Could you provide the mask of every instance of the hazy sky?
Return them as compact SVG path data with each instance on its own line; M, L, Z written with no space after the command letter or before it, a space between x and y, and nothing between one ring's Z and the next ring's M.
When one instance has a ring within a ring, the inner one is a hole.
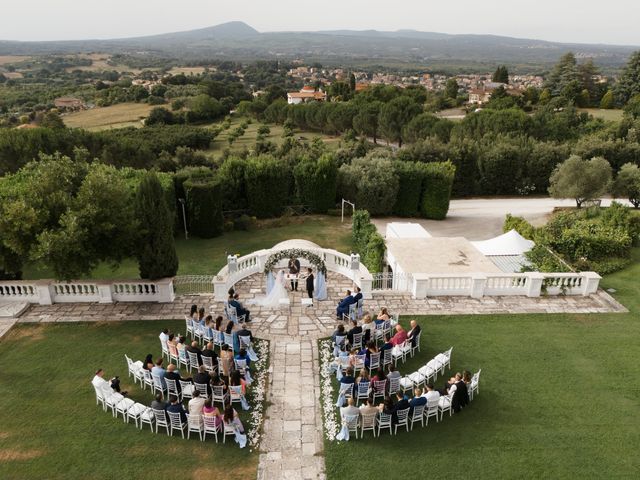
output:
M323 0L318 2L283 0L220 1L216 0L32 0L26 1L0 0L0 40L49 40L128 37L193 29L240 19L260 31L344 29L377 29L384 30L411 29L449 33L483 33L568 42L640 45L640 0L611 0L596 3L585 0L539 0L531 2L520 0L385 0Z

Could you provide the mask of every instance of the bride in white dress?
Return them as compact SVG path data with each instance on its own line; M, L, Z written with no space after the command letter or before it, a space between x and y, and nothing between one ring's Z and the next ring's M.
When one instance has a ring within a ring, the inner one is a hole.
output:
M281 299L288 299L289 295L285 285L284 271L280 270L277 274L271 290L266 297L256 298L254 303L257 305L269 308L279 307Z

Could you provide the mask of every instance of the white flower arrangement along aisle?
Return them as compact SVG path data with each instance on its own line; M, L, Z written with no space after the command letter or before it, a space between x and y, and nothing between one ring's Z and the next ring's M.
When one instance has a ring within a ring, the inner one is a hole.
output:
M254 349L258 357L258 361L251 363L255 368L253 379L250 389L251 395L251 403L252 407L250 412L249 427L247 434L249 446L254 449L258 446L260 439L260 430L263 420L265 406L266 386L268 370L269 346L269 341L255 339L253 343Z
M326 438L330 441L334 441L339 430L340 426L338 422L333 394L333 387L332 383L333 375L329 372L328 367L333 360L332 340L324 340L320 342L320 361L321 365L320 372L320 383L322 398L322 407L324 418L324 426Z

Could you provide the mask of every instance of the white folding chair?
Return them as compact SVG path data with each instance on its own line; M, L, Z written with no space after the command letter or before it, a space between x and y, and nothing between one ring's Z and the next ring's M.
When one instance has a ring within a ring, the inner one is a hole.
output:
M401 389L403 393L413 390L414 386L414 385L412 381L408 376L405 376L399 379L399 386Z
M373 372L381 367L381 354L382 353L379 352L375 353L370 353L369 358L369 366L368 368L371 375L373 375Z
M358 404L360 400L364 400L366 401L369 395L370 383L369 381L361 381L357 384L356 401L356 405Z
M387 381L386 379L384 380L374 381L373 384L373 390L372 388L374 404L377 397L381 397L383 400L386 395L386 389Z
M167 345L167 342L163 341L159 341L161 342L162 356L162 357L167 359L167 362L170 362L169 349Z
M117 418L118 414L122 414L123 420L126 424L127 420L127 411L135 405L135 401L129 398L124 398L115 405L115 415Z
M194 382L193 386L195 390L197 390L202 398L207 398L209 395L208 389L208 385Z
M443 418L444 412L448 411L451 417L453 412L452 407L452 403L453 393L445 396L440 396L438 406L438 411L440 415L440 420L444 419Z
M377 413L370 413L368 414L362 414L361 423L361 438L364 438L364 431L372 431L374 437L376 437L376 423Z
M177 349L178 353L178 368L182 365L184 365L187 370L190 371L190 365L189 358L187 354L186 348L181 348L183 349Z
M420 353L420 339L422 331L421 331L416 335L415 340L415 347L412 340L411 344L410 342L410 346L411 350L410 351L411 357L413 357L416 350Z
M182 391L177 388L177 384L176 381L171 379L165 378L166 385L167 387L167 391L168 395L172 395L177 397L179 401L182 401Z
M362 318L363 314L363 311L364 299L360 299L357 301L356 308L356 314L358 319Z
M355 355L354 363L353 366L354 372L356 375L358 371L366 369L365 368L366 354L361 354L363 355Z
M181 388L181 397L182 399L189 398L193 398L194 385L189 381L181 380L179 380Z
M246 401L242 392L242 387L243 386L240 385L236 386L230 386L228 387L229 391L230 399L231 404L235 403L239 403L243 406L243 398Z
M140 416L140 427L141 431L145 423L149 425L150 429L153 433L153 426L155 418L155 416L152 409L150 408L146 408L146 409Z
M389 414L380 413L376 419L377 423L378 431L378 437L380 437L380 433L381 429L385 429L388 428L390 434L393 434L392 425L392 416L393 415Z
M116 405L125 398L122 394L115 392L109 395L105 388L104 393L105 397L105 401L107 408L110 408L114 417L117 415L116 410Z
M141 417L142 413L146 411L147 407L140 403L133 403L135 404L128 409L126 414L127 418L127 424L132 418L134 421L137 428L138 425L138 421Z
M169 360L170 364L171 362L177 365L179 364L179 356L177 348L174 344L170 343L166 346L168 346L169 354Z
M394 366L397 366L397 362L400 358L404 364L406 360L407 348L407 341L405 341L393 347L392 352L392 357Z
M198 357L197 353L187 351L187 352L189 359L189 371L191 371L194 369L197 371L199 364Z
M472 379L468 387L468 391L470 400L473 400L473 398L475 394L479 394L479 378L481 373L481 369L479 369L472 377Z
M245 321L246 315L238 315L236 307L230 305L227 307L228 319L232 321L233 321L236 325L240 323Z
M389 395L392 395L397 392L400 387L400 377L391 377L387 379L389 382Z
M182 421L180 413L176 412L165 412L168 414L170 422L169 424L172 437L174 430L179 430L182 435L183 440L184 438L184 431L187 426L187 423Z
M343 313L342 315L343 321L347 322L351 320L356 320L357 316L357 303L353 303L349 305L348 313Z
M204 327L203 330L202 336L202 340L203 344L206 344L213 341L214 336L214 332L212 328L210 327Z
M435 360L439 363L441 372L444 376L445 368L446 366L450 367L451 355L453 346L450 349L444 352L437 355L434 359Z
M169 437L169 424L165 410L152 409L156 427L155 428L155 433L158 434L158 427L162 427L166 428L166 432Z
M105 390L92 384L93 387L96 395L96 405L101 404L102 404L103 411L106 411L107 405L106 407Z
M398 427L405 426L408 433L409 429L408 418L410 408L406 408L406 409L399 410L396 412L397 420L395 424L394 425L394 434L397 434L397 431Z
M434 417L436 418L436 422L439 422L439 397L428 400L427 405L425 411L426 425L428 425L429 418Z
M433 378L435 374L435 373L434 369L427 364L422 367L419 368L418 371L424 378L424 383L426 384L430 382Z
M207 372L212 373L217 369L217 366L214 366L213 363L212 357L204 355L202 355L202 362Z
M387 349L383 351L383 368L387 367L393 363L393 349Z
M438 377L438 373L441 367L441 365L435 358L431 360L426 364L426 368L430 369L432 374L433 380L434 381L436 381Z
M194 333L193 325L193 321L191 317L187 316L185 316L186 332L187 336L191 335L192 340L193 338L193 331Z
M206 442L206 437L207 433L213 434L215 438L216 443L218 443L218 433L222 431L222 424L216 424L216 417L208 416L203 416L203 436L202 440Z
M414 423L419 422L420 422L422 427L424 427L424 416L425 406L427 405L421 405L419 406L415 406L413 409L411 417L409 420L411 425L411 431L413 428Z
M236 428L234 424L233 423L229 424L227 422L223 422L223 444L226 443L226 437L231 434L235 439Z
M362 349L362 342L363 334L361 333L355 333L354 335L353 333L352 343L350 347L353 348Z
M230 334L224 333L224 344L228 345L232 352L234 352L234 345L233 334Z
M340 399L340 397L344 397L346 403L346 399L353 397L354 388L354 384L352 383L340 383L340 385L338 395L338 399ZM343 406L338 404L337 406L339 407Z
M224 406L228 399L228 394L229 393L225 392L224 386L212 386L212 403L219 402L220 402L224 408Z
M425 377L418 371L419 372L414 372L408 375L409 380L413 383L414 387L420 387L425 381Z
M343 420L347 427L349 431L350 432L354 432L356 440L357 438L358 440L358 434L359 420L360 416L358 415L346 415Z
M204 432L202 417L201 415L191 414L187 414L187 422L188 426L187 433L187 439L190 439L190 432L194 432L198 433L201 441L203 440L203 430Z

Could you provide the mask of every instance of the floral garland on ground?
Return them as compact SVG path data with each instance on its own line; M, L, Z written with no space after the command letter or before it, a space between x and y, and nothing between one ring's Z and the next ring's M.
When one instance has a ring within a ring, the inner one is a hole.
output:
M337 419L336 409L334 404L333 387L332 382L333 374L329 372L328 368L330 364L334 359L333 355L332 340L323 340L319 342L320 344L320 383L322 403L322 407L324 419L324 427L326 438L330 441L334 441L339 430L340 425Z
M317 271L325 275L327 271L325 261L318 255L309 251L301 249L286 249L274 253L266 260L264 271L265 274L273 270L279 261L290 258L299 258L301 257L307 259L310 263L316 267Z
M250 387L251 405L249 424L247 435L249 445L252 449L257 447L259 443L261 435L260 431L262 426L265 407L266 383L268 370L269 348L269 342L266 340L260 340L256 339L253 343L254 351L258 357L258 361L252 362L252 366L255 367L252 383Z

